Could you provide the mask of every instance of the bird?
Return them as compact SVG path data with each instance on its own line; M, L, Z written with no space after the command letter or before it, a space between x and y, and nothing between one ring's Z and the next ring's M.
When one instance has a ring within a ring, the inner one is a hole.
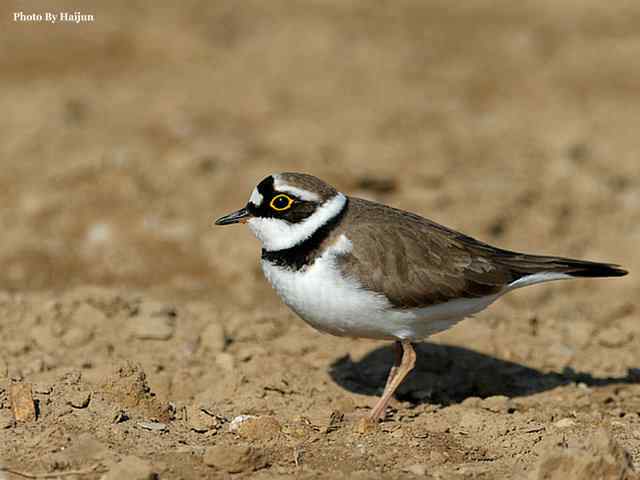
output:
M264 275L285 304L306 322L319 331L339 336L394 341L394 359L382 395L368 415L369 420L376 423L385 418L388 405L398 387L415 365L416 355L413 344L452 327L460 321L481 311L507 293L523 287L550 281L590 277L620 277L629 273L618 265L551 256L526 254L495 247L416 214L364 199L346 195L317 177L305 173L286 172L268 175L254 188L246 206L216 220L215 225L246 223L261 243L261 264Z

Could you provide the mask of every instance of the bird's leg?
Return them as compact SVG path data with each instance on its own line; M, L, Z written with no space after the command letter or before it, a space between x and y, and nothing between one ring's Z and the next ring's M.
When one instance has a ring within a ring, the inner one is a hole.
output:
M385 386L385 391L395 376L397 372L397 370L401 364L403 354L403 350L402 345L400 341L395 341L393 345L394 351L394 363L389 372L388 375Z
M372 421L379 421L384 415L389 402L398 387L409 373L415 367L416 354L410 341L404 339L400 344L403 350L400 364L393 373L393 377L388 382L382 396L372 410L369 417Z

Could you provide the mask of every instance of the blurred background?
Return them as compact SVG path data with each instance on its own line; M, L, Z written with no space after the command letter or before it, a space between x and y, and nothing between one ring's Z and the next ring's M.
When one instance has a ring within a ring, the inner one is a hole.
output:
M564 472L579 471L556 461L567 445L602 444L594 429L604 424L640 466L639 312L640 270L640 1L552 0L240 1L1 1L0 8L0 455L12 466L33 472L88 468L98 459L111 470L116 461L132 454L164 478L209 478L217 460L204 453L208 446L255 445L271 467L261 478L297 477L303 465L308 478L412 478L427 471L434 478L506 478L514 467L530 469L543 457ZM632 272L627 278L546 284L509 295L486 312L422 344L417 369L400 388L393 419L367 438L339 421L341 413L360 417L377 399L392 360L392 350L372 341L341 339L314 332L281 303L259 271L260 245L246 227L212 227L215 218L243 206L259 180L277 171L302 171L321 177L344 192L410 210L502 248L620 263ZM12 381L32 382L41 417L30 424L14 426L6 385ZM94 15L93 23L13 22L14 12L67 12ZM271 422L252 431L230 433L226 422L248 412ZM627 469L626 453L585 456L604 469L614 457ZM140 429L138 421L165 421L162 433ZM250 472L267 464L237 466Z
M640 241L640 66L640 3L591 0L482 1L466 2L401 0L394 2L330 1L158 1L123 1L96 2L2 2L0 9L0 226L0 288L16 291L63 289L84 284L113 285L154 290L163 295L214 300L220 298L244 305L276 301L260 275L258 242L243 227L212 229L212 220L245 203L253 186L270 172L303 171L322 177L344 191L409 209L501 247L622 263L633 270L640 268L637 246ZM78 11L95 15L94 23L59 24L13 22L12 13L49 11ZM640 284L628 278L602 287L640 294Z

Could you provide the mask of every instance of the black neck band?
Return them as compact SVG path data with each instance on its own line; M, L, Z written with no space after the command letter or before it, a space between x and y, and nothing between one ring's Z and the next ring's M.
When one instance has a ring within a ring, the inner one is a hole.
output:
M348 208L348 198L347 201L339 213L329 220L309 237L298 244L286 249L274 251L269 251L262 249L261 259L274 265L296 271L298 271L313 264L318 255L321 244L327 238L331 232L341 221Z

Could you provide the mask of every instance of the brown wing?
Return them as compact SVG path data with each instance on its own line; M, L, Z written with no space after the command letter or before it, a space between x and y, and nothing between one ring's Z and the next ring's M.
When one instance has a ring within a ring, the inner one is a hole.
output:
M467 298L480 297L496 293L510 283L524 276L539 272L561 272L579 276L602 276L617 275L624 272L611 265L554 257L528 255L496 248L414 214L352 197L349 206L350 221L348 236L354 246L350 254L340 257L341 267L360 282L367 289L383 293L396 308L422 307L445 302L457 298Z

